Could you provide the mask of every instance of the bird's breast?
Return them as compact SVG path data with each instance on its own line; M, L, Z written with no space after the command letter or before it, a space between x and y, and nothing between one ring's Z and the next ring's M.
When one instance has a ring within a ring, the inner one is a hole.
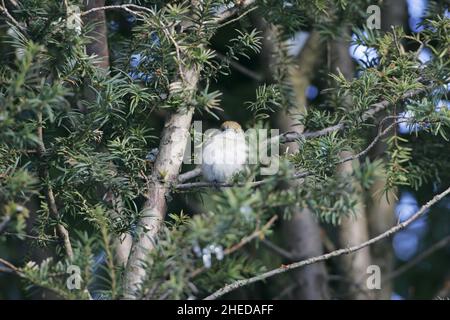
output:
M247 158L247 146L244 134L223 132L214 136L207 141L202 151L202 173L206 180L211 181L224 182L230 179L235 174L243 169Z
M245 163L247 155L247 147L244 135L229 135L222 133L211 138L205 145L203 152L203 160L206 162L218 164L241 164Z

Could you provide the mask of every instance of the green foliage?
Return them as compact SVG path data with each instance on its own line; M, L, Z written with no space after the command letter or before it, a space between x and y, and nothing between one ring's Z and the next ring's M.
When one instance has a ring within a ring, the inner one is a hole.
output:
M271 231L263 229L263 225L267 222L271 205L264 200L265 191L261 190L252 191L249 187L226 189L221 193L214 193L211 197L212 206L208 212L195 215L191 218L182 212L178 215L170 214L170 220L158 239L156 248L148 258L147 267L150 271L148 277L142 287L141 297L164 298L172 298L177 299L203 295L212 290L217 289L221 283L243 278L249 275L262 270L262 266L246 258L244 249L231 253L232 248L237 245L256 230L260 230L257 239L269 235ZM225 255L223 260L213 252L211 258L211 267L207 267L202 258L203 253L197 255L195 251L207 248L212 245L222 249Z
M148 152L159 144L160 120L168 114L192 108L201 116L222 117L221 98L226 89L218 85L224 75L229 75L232 61L255 59L262 49L265 36L270 35L273 50L268 51L265 83L258 83L254 99L246 106L253 116L250 122L255 128L269 128L274 113L290 110L294 102L289 70L295 59L289 55L287 40L297 31L319 30L323 41L342 35L352 21L357 43L373 48L379 56L359 70L358 77L348 80L340 73L327 78L332 87L322 91L318 102L308 107L307 113L295 116L306 131L317 131L340 123L345 129L312 139L299 139L297 153L280 156L280 172L271 177L257 176L257 167L237 179L243 184L239 187L211 190L201 194L205 208L186 213L174 205L170 216L163 224L154 249L144 262L149 270L140 292L142 298L199 298L233 280L244 278L278 265L262 265L254 252L258 249L245 241L251 236L253 242L270 235L272 225L265 227L274 215L286 218L295 210L308 207L321 222L337 225L343 217L356 215L357 193L369 190L380 177L386 180L385 192L402 187L419 187L431 181L445 182L450 171L448 160L450 113L446 108L436 109L437 102L448 100L450 20L438 14L440 7L430 7L422 32L410 35L400 28L383 33L359 27L366 17L365 10L371 1L324 0L302 1L257 0L254 12L268 22L267 26L254 28L254 21L246 15L227 23L230 30L221 55L214 46L214 39L226 26L217 23L217 13L236 2L229 0L200 0L195 7L187 1L133 1L147 8L133 15L136 21L118 31L110 30L110 67L107 71L98 66L98 58L87 54L86 45L91 44L94 24L88 22L78 31L67 26L67 4L82 6L82 1L50 1L22 0L11 12L21 27L3 24L0 54L0 222L9 221L6 231L12 231L22 240L34 237L36 243L52 250L55 256L38 264L32 261L25 262L18 273L28 286L45 288L66 299L88 299L90 294L114 300L121 297L124 267L117 265L115 241L124 234L135 236L149 189L153 163L145 159ZM349 176L335 173L344 151L359 151L371 141L369 132L375 124L386 124L387 120L404 122L421 130L405 136L394 130L385 138L386 152L371 161L366 156ZM74 248L74 258L66 258L63 244L56 231L59 224L67 228ZM195 251L211 246L223 248L225 255L222 260L213 254L210 268ZM66 282L70 265L79 266L82 278L80 290L69 290ZM365 116L380 100L389 103L382 120ZM106 12L109 20L125 21L132 14L125 10L111 10ZM194 88L184 75L186 70L199 70L200 84ZM421 65L417 55L423 47L434 54L431 61ZM282 187L300 172L309 174L288 188ZM406 101L403 94L419 88L424 91ZM56 203L49 202L49 189L55 195ZM25 233L32 219L32 235ZM263 179L264 183L255 188L254 182ZM59 215L51 214L53 204ZM5 232L0 241L10 239Z
M338 115L327 110L323 110L319 107L308 110L303 113L299 115L294 115L296 118L299 124L303 125L313 131L319 130L333 125L338 122Z
M88 287L91 276L91 267L93 264L93 255L92 250L93 240L89 238L87 234L81 235L81 240L76 242L74 261L63 260L55 261L51 258L47 259L38 264L30 260L20 271L21 277L25 280L28 285L29 289L36 288L43 288L52 292L61 298L68 299L89 299ZM80 288L68 289L67 282L73 280L67 277L76 273L79 269L79 278L73 281L80 280ZM77 270L73 273L69 267L76 266Z
M339 138L336 132L329 135L321 137L317 139L299 142L299 151L291 156L290 159L296 166L306 171L312 172L318 176L324 176L334 174L336 164L340 161L339 151L348 151L345 140Z
M364 162L359 166L354 169L354 173L355 177L359 184L363 189L367 191L373 186L377 179L383 178L385 173L384 170L383 162L380 158L373 161L371 161L367 157Z
M356 191L353 186L353 176L344 175L334 179L327 178L322 180L314 181L307 184L308 189L304 196L305 196L305 202L314 214L324 222L336 225L340 224L342 218L346 216L355 216L357 202Z
M256 94L256 98L254 102L249 102L247 107L254 115L255 122L256 121L264 120L270 117L270 114L272 114L281 106L282 102L282 95L278 86L274 85L269 85L267 86L264 84L257 89Z

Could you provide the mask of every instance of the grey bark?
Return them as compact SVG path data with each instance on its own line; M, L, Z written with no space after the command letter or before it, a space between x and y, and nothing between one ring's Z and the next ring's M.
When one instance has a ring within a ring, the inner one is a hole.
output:
M106 72L108 71L110 67L108 41L106 18L104 10L99 10L86 15L84 19L84 23L88 23L93 25L93 30L87 35L91 37L92 41L86 45L86 53L89 55L94 55L96 58L95 62L98 67ZM120 235L113 240L113 244L116 263L120 266L124 266L126 265L132 242L132 236L128 233ZM110 211L109 214L114 218L123 215L123 203L121 197L113 195L112 192L107 192L106 197L112 204L115 209ZM105 5L105 0L84 0L85 11ZM85 94L87 100L95 100L95 92L86 87ZM111 164L112 170L115 170L113 164Z
M137 237L134 239L124 278L125 299L136 299L138 292L147 272L145 262L148 255L154 248L157 236L165 217L167 207L166 198L166 193L169 192L169 186L177 181L189 135L189 131L194 111L192 106L185 110L181 110L170 115L164 126L159 147L159 152L151 175L149 178L150 184L147 196L147 200L142 211L142 217L139 222ZM193 69L183 70L186 88L186 90L192 91L196 88L199 76L199 70Z
M291 82L295 91L296 109L278 113L276 121L279 128L283 131L295 131L299 133L303 132L303 127L296 124L290 113L305 113L306 102L305 91L310 82L319 58L320 38L318 33L313 31L291 69ZM291 219L283 222L282 228L286 246L295 258L316 256L323 254L323 249L320 235L321 231L317 221L308 208L296 208ZM324 263L318 263L294 271L291 275L297 286L289 293L289 298L298 299L316 300L329 299L328 278L327 271ZM269 66L273 65L272 56L275 49L275 31L265 24L263 20L258 20L260 26L265 32L264 36L263 57L265 65ZM298 149L298 143L290 143L285 146L290 153L295 153ZM294 188L298 186L294 180L285 187ZM272 71L269 67L266 71L266 78L270 79Z
M370 188L367 200L369 228L370 236L373 236L385 230L395 222L395 216L394 212L395 204L395 197L391 194L387 198L379 194L379 191L383 189L386 181L380 176ZM405 0L388 0L384 2L381 13L381 26L384 31L389 32L392 26L405 26L407 19L407 9ZM394 255L390 239L385 239L371 246L372 262L380 267L382 277L392 273L394 266ZM381 290L375 291L376 299L390 299L393 287L392 281L383 281ZM370 156L378 158L386 151L386 144L381 141L375 147Z
M372 297L371 293L365 284L365 280L367 275L367 268L371 263L370 250L368 247L363 249L350 256L342 256L340 260L340 269L347 281L341 284L345 289L346 297L353 299L367 299ZM338 229L338 239L341 247L352 246L368 240L369 236L368 226L364 203L363 193L359 185L354 181L352 182L356 191L357 204L355 208L356 218L350 217L343 217L340 225ZM338 73L339 70L346 79L353 79L354 67L352 59L349 53L349 31L341 37L330 41L330 51L329 55L331 59L330 64L332 73ZM359 160L355 160L341 164L337 169L338 173L344 176L350 176L353 172L353 167L359 164ZM352 155L353 151L340 153L341 158L345 158Z
M93 29L89 32L88 36L92 38L92 40L86 47L86 53L89 55L96 55L98 59L96 62L98 66L106 70L109 69L109 53L107 33L107 28L104 10L100 10L88 14L85 18L84 22L88 22L93 25ZM99 7L103 7L105 4L105 0L84 0L85 10L86 11L93 8Z

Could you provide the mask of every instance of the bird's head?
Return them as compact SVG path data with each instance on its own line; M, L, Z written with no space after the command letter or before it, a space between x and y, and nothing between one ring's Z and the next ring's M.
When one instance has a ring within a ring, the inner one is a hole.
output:
M227 121L223 122L220 128L222 131L231 130L235 131L236 132L241 132L243 131L241 126L236 122L232 121Z

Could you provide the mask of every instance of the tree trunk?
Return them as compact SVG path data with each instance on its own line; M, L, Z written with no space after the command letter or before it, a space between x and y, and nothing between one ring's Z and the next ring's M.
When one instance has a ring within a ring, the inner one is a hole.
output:
M98 60L96 60L98 67L106 72L108 71L110 67L108 41L106 19L104 10L96 11L86 16L84 23L88 23L93 24L94 28L89 34L92 39L92 41L86 45L86 50L87 54L96 56ZM132 236L128 233L120 235L113 240L113 244L116 262L120 266L126 266L132 242ZM111 192L107 192L107 198L112 204L115 209L111 210L110 214L113 218L123 214L123 202L120 196L114 196ZM85 10L105 6L105 0L84 0ZM95 100L95 92L89 88L87 86L85 90L86 100Z
M316 54L320 47L320 35L314 30L310 35L308 39L291 70L291 81L296 94L296 108L287 112L283 111L278 113L276 121L279 128L283 131L294 131L303 132L303 127L296 124L290 113L304 113L307 102L305 92L315 71L314 67L316 66L319 56ZM286 245L294 258L299 260L303 258L315 256L323 254L323 250L319 224L311 212L306 208L298 208L294 211L291 219L283 222L282 228ZM318 263L295 270L291 274L297 284L290 294L290 298L297 299L318 300L329 299L328 280L327 270L324 263ZM275 36L270 27L260 20L260 24L265 34L264 38L263 55L264 62L267 67L273 65L272 58L272 53L276 50L274 42ZM298 143L288 143L286 147L290 154L298 151ZM294 181L287 184L286 188L296 188L298 184ZM266 71L266 78L270 80L272 71L269 67Z
M380 195L379 191L383 189L386 181L380 177L376 181L370 188L367 206L368 210L369 231L371 237L385 231L395 223L395 213L394 215L395 201L394 196L390 195L387 200L385 196ZM382 9L381 18L382 29L389 32L392 26L404 26L407 19L406 0L386 0ZM391 273L394 267L394 255L390 239L385 239L371 246L372 260L374 264L380 267L382 277ZM375 292L377 299L390 299L392 294L392 289L393 285L391 281L383 282L382 289ZM385 142L378 142L371 153L372 157L380 158L387 148Z
M142 217L139 221L137 236L134 240L128 261L124 279L125 299L136 299L141 284L145 277L147 272L145 262L150 252L153 250L157 236L165 217L167 207L166 198L166 194L169 190L170 185L177 181L178 176L184 155L192 119L194 109L191 105L187 110L181 110L170 115L164 126L159 147L159 152L151 175L149 179L151 185L147 195L147 200L142 211ZM199 70L194 68L183 70L185 82L185 90L194 92L199 80Z
M86 16L85 21L93 25L93 30L87 35L93 39L86 47L86 51L88 55L96 55L98 60L97 61L97 66L106 70L109 69L109 53L107 32L107 28L104 10L100 10L91 13ZM105 6L105 0L84 0L85 9L86 11L93 8Z
M371 298L371 294L364 281L367 275L367 268L371 263L370 252L370 248L365 248L351 255L346 255L341 257L341 272L343 273L345 281L342 286L346 289L346 298L355 299L364 299ZM355 209L356 215L356 219L349 217L343 217L340 225L338 229L338 239L341 247L345 247L355 245L368 240L369 236L368 227L362 191L359 185L353 182L356 191L358 200ZM332 40L330 44L330 60L331 72L336 73L339 71L344 75L346 79L353 79L354 69L352 58L349 53L349 42L343 37ZM353 174L353 167L359 164L359 160L356 160L339 165L337 173L345 176ZM341 159L349 156L354 152L342 152L340 155ZM352 286L347 286L349 282Z

